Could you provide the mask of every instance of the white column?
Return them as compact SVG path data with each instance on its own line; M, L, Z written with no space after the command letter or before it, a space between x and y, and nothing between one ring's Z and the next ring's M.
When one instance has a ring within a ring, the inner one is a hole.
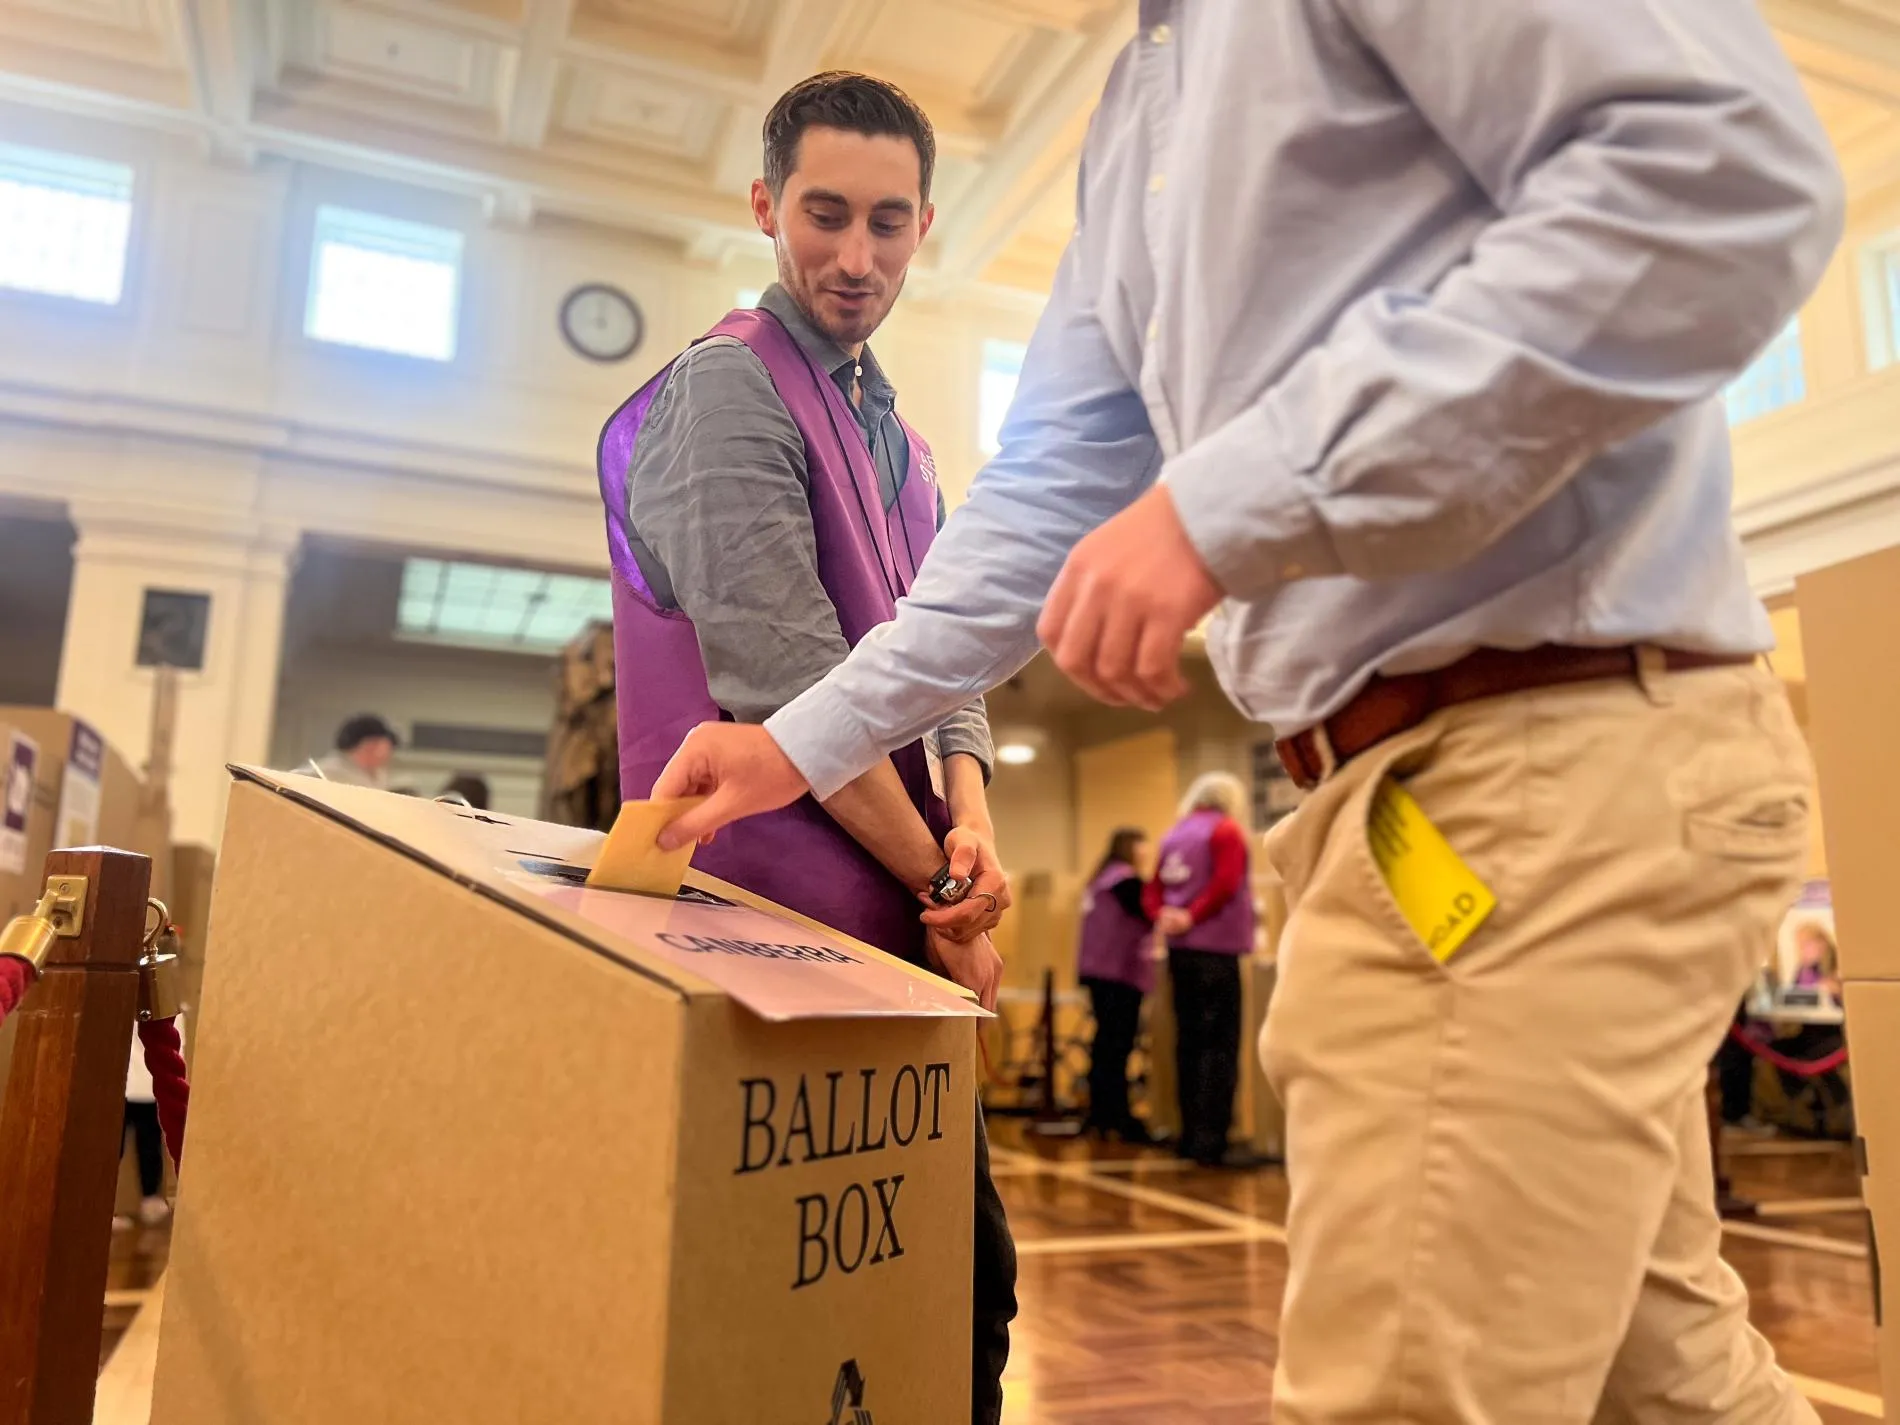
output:
M267 756L279 671L285 599L297 534L247 517L208 518L199 510L186 520L178 509L76 501L70 515L79 531L56 705L91 722L135 766L142 767L148 755L154 670L137 665L140 623L147 590L171 590L208 595L210 601L202 668L180 671L171 786L174 839L216 844L221 831L229 762L260 762Z

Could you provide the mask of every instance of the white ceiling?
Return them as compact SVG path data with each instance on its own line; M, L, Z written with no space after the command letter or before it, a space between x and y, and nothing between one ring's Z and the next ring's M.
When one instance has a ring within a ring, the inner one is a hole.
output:
M497 218L524 223L546 215L601 223L682 244L691 258L718 261L734 243L757 243L743 197L760 166L760 124L770 103L795 80L824 67L861 69L898 82L931 114L940 144L939 221L929 257L952 282L984 278L1043 288L1069 226L1069 213L1042 201L1052 188L1070 191L1084 123L1114 55L1134 28L1135 0L0 0L0 97L198 133L219 156L247 161L268 155L368 171L483 195Z
M939 222L923 261L950 282L981 280L1042 291L1071 226L1075 162L1090 111L1113 56L1134 28L1136 0L0 0L0 99L88 112L196 134L223 159L275 156L388 175L483 196L497 221L531 222L541 215L594 222L675 242L694 260L719 261L736 245L757 243L742 196L759 167L759 125L770 102L794 80L826 66L869 70L903 85L930 113L940 139ZM1860 192L1900 181L1900 0L1760 0L1810 85Z

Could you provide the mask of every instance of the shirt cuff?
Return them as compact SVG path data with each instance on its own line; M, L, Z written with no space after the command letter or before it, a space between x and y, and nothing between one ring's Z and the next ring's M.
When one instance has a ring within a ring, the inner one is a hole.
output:
M1345 573L1344 566L1312 500L1300 489L1300 475L1271 454L1264 431L1242 451L1228 435L1232 429L1198 443L1163 464L1161 476L1187 535L1218 584L1231 598L1254 599L1292 581Z
M816 684L765 720L763 725L822 803L871 768L885 755L850 703L848 695L829 678Z

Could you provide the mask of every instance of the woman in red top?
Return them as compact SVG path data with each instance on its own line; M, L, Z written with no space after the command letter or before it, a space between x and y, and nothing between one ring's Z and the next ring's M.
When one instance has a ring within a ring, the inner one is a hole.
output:
M1238 1077L1242 1003L1239 958L1252 950L1255 920L1249 877L1248 837L1242 823L1247 799L1237 777L1212 772L1198 779L1182 802L1182 817L1161 841L1158 872L1145 892L1146 906L1167 941L1177 1036L1177 1067L1182 1127L1179 1154L1205 1167L1229 1163L1228 1138Z

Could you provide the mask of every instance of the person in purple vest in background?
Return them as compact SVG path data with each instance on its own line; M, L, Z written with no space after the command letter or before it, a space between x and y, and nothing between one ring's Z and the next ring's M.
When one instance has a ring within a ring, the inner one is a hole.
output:
M1240 958L1252 950L1255 923L1247 835L1239 819L1245 807L1245 791L1231 774L1210 773L1197 780L1182 803L1182 817L1161 841L1158 870L1146 893L1148 908L1169 944L1169 967L1176 1027L1177 1078L1181 1117L1180 1156L1207 1167L1250 1165L1229 1151L1228 1140L1237 1081L1241 1014Z
M1090 1050L1090 1105L1084 1127L1134 1143L1152 1142L1148 1128L1129 1109L1127 1063L1137 1040L1142 1001L1154 987L1153 921L1143 905L1144 882L1142 868L1148 852L1148 837L1138 828L1121 828L1112 833L1109 845L1082 896L1077 975L1090 992L1095 1031Z
M929 120L901 90L865 75L831 72L805 79L779 99L764 123L764 177L752 184L753 217L775 247L780 279L753 309L732 312L618 409L601 435L599 466L612 557L622 796L642 799L691 728L704 720L759 723L828 674L868 632L892 618L945 514L929 445L895 413L895 391L865 342L890 312L934 214L928 196L936 147ZM981 697L820 804L810 798L732 830L695 856L699 868L957 981L993 1008L1002 964L988 937L1009 902L985 795L994 756ZM988 1147L977 1119L972 1421L1000 1421L1009 1323L1016 1311L1014 1244L989 1172Z

